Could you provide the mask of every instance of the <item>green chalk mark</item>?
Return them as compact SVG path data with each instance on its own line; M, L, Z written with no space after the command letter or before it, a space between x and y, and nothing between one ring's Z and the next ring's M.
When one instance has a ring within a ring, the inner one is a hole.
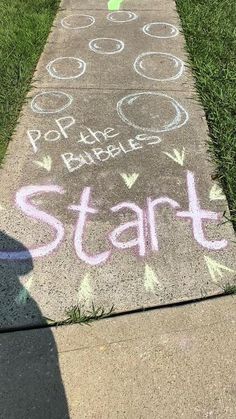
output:
M24 305L26 304L28 299L30 299L29 289L31 288L33 282L33 278L29 278L25 285L16 297L15 300L16 304L19 305Z
M25 305L29 297L29 294L27 290L26 289L22 289L24 290L21 290L15 299L16 304L19 305Z
M111 11L115 11L119 10L121 3L122 5L123 0L109 0L108 3L108 10Z

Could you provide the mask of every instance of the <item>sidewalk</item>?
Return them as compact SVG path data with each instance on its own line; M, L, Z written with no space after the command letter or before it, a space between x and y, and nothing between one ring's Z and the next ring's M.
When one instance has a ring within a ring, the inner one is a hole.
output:
M1 414L4 419L119 418L187 418L236 418L235 327L236 316L235 297L216 298L195 304L190 301L222 294L227 286L235 283L235 236L231 223L223 223L222 214L228 211L225 196L213 178L214 168L208 160L207 150L208 132L204 112L198 101L191 72L186 63L187 59L180 24L173 1L123 1L119 12L109 12L106 0L63 0L34 76L33 86L24 107L1 174L0 286L1 290L0 319L0 334L1 392ZM119 316L94 323L91 327L75 325L56 329L47 327L47 319L63 320L67 308L77 305L90 309L92 305L108 310L113 306ZM151 311L138 314L143 307ZM177 302L190 303L176 307Z
M47 345L49 329L15 332L0 336L0 353L6 355L7 364L1 364L1 375L0 384L4 394L1 404L1 411L8 413L3 418L14 419L24 419L26 415L32 419L41 418L53 419L66 418L67 407L71 419L87 418L92 419L134 419L138 418L149 419L201 419L205 418L218 419L234 419L236 414L236 354L235 349L236 297L229 296L219 299L180 307L158 310L99 321L89 326L76 325L51 329L58 352L58 356L61 373L61 381L58 374L58 363L56 350ZM63 394L62 381L65 389Z
M1 238L2 286L7 283L6 298L2 299L0 324L4 328L43 324L45 317L57 320L64 318L66 308L76 304L101 306L108 310L114 305L116 311L121 312L199 298L220 293L227 283L232 283L235 276L235 237L231 224L222 222L222 215L227 208L225 197L211 176L214 170L207 159L207 126L203 111L197 101L191 72L183 63L187 60L179 21L173 2L138 2L133 9L109 13L106 2L71 2L64 2L55 20L53 29L37 67L33 83L34 87L24 108L1 175L1 229L5 232ZM125 10L132 4L124 1Z

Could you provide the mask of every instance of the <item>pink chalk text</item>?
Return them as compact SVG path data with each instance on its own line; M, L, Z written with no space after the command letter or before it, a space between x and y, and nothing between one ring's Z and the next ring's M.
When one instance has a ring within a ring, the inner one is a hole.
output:
M85 187L82 192L79 205L71 205L67 208L79 214L78 216L74 232L74 245L75 251L79 259L87 264L92 266L101 264L107 261L112 252L112 247L119 250L124 250L134 248L139 256L145 257L147 252L147 242L150 241L151 251L155 252L159 251L160 246L158 240L158 208L167 206L174 210L177 219L190 220L194 239L200 246L209 250L215 251L224 249L227 245L226 239L218 240L208 240L204 232L204 224L219 221L220 215L215 212L205 210L201 208L197 193L194 174L188 170L186 174L187 192L189 207L187 211L180 209L180 204L176 201L168 197L153 198L147 197L147 208L142 209L134 203L130 202L121 202L109 209L114 214L122 211L125 215L130 214L135 216L133 220L121 224L108 234L108 238L111 246L100 253L92 255L86 252L84 246L86 242L86 229L88 229L91 218L99 214L99 210L93 207L91 201L91 187ZM30 198L36 195L47 193L56 193L63 194L64 192L62 188L56 185L48 186L29 186L21 188L16 195L16 206L28 217L44 223L51 227L55 235L55 239L48 243L37 248L26 251L0 251L0 259L5 260L24 260L30 257L35 258L46 256L57 249L64 237L64 228L62 223L50 214L40 210L30 202ZM121 240L121 236L129 233L132 232L132 238L126 241Z

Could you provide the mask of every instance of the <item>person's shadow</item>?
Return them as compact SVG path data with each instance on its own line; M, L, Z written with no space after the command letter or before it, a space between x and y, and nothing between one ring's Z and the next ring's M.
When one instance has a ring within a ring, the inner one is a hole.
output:
M9 331L15 326L30 324L30 319L41 320L41 324L45 322L37 305L20 281L20 277L27 274L27 279L33 268L33 262L29 251L18 241L0 231L0 253L3 258L3 252L15 251L28 252L27 259L22 261L0 260L0 333L0 368L0 418L5 419L63 419L69 418L68 407L60 372L57 349L53 335L50 328L16 331Z

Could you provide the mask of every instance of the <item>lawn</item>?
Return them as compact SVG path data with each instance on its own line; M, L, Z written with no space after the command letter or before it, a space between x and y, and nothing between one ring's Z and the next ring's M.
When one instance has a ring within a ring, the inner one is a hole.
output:
M1 87L0 92L0 162L2 161L9 141L15 127L18 116L26 94L29 89L33 72L45 43L56 12L59 5L60 0L1 0L0 15L0 83Z
M180 16L190 58L190 62L195 76L197 90L206 113L211 139L210 146L211 156L216 163L216 176L220 181L227 196L235 226L236 226L236 5L235 0L176 0L177 8Z

